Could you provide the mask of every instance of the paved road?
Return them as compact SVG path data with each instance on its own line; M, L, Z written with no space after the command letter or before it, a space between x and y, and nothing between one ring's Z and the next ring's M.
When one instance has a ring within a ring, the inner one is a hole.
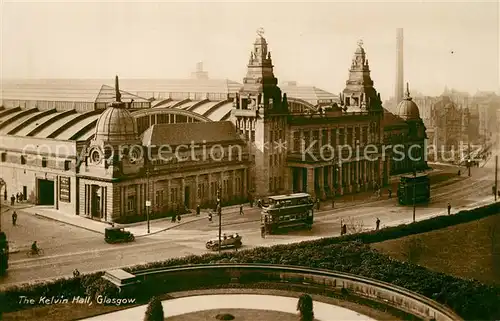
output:
M217 224L207 225L207 221L198 221L158 234L138 239L134 243L114 245L108 245L103 242L102 236L76 228L71 233L66 226L58 237L62 238L66 244L71 244L72 253L52 251L63 246L55 245L42 257L28 258L24 255L13 255L8 273L0 282L0 288L29 280L38 280L70 275L76 267L83 273L155 261L192 254L200 254L208 252L204 246L206 240L217 237ZM328 210L318 213L315 218L315 223L311 231L293 231L284 235L275 235L262 239L259 232L258 211L256 210L241 217L235 215L226 223L234 223L223 227L227 233L238 232L243 236L244 247L265 246L302 241L327 236L335 236L339 234L341 218L358 229L367 229L374 228L374 223L377 217L381 220L383 226L395 225L411 221L413 208L396 205L396 199L386 199L371 203L367 206L357 206L341 209ZM461 206L469 206L485 200L492 201L490 171L477 169L474 176L453 184L433 188L433 197L430 204L416 207L416 220L425 219L432 216L446 214L446 204L451 201L454 211ZM40 220L45 226L44 230L54 228L54 224L62 224L50 221Z

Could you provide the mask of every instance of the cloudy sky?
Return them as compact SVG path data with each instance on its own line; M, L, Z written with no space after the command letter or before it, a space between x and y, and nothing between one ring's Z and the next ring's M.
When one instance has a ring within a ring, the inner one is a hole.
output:
M373 79L384 100L393 95L395 76L395 36L397 27L404 28L405 78L415 90L428 94L440 94L446 86L473 93L477 90L499 90L499 7L497 1L480 3L474 2L349 2L258 2L193 2L189 3L155 2L144 3L124 1L90 2L17 2L2 1L1 6L1 54L0 69L2 78L112 78L116 73L125 78L188 78L197 61L202 61L211 78L227 78L242 82L257 28L262 27L271 50L276 74L280 81L295 81L303 85L313 85L335 93L343 89L357 41L362 39L369 58Z

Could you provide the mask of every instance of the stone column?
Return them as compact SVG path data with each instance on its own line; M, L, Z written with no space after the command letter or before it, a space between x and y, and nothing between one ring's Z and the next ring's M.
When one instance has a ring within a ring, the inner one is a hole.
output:
M196 205L198 205L200 204L200 200L202 196L201 194L203 193L199 184L199 175L195 175L195 191L194 191L196 194L195 198L196 202L195 201ZM198 192L199 190L199 194Z
M182 210L183 207L182 206L184 206L185 194L185 179L183 176L181 179L181 184L180 189L181 189L179 194L180 196L180 200L178 200L179 205L180 205Z
M315 172L313 167L309 167L311 168L307 168L307 193L309 193L312 197L316 197L315 188L315 176L314 174Z
M343 164L338 164L338 170L336 173L337 177L337 181L338 189L336 192L337 195L343 195L344 191L343 184ZM336 168L335 170L337 170Z
M318 197L322 199L322 200L325 199L326 194L325 196L324 179L324 167L320 167L318 168L319 180L318 185L319 189L319 193Z
M167 182L167 199L168 209L172 209L173 207L172 200L171 183L171 179L168 179Z
M231 172L231 189L230 196L231 194L231 199L235 199L236 197L236 181L235 183L236 175L236 171L234 170L232 171Z
M358 160L356 160L354 164L355 174L356 186L356 192L358 193L360 192L361 184L360 166L360 161Z
M367 191L368 189L367 169L367 165L368 161L366 160L364 160L363 163L363 176L364 186L364 190Z
M333 180L335 168L334 166L327 166L326 169L328 173L328 185L330 189L330 194L334 192L334 182ZM332 195L327 195L330 196Z
M243 198L247 198L248 197L247 184L247 172L248 172L246 168L245 167L242 171L242 188L241 195Z
M352 191L351 171L351 163L349 162L350 163L346 163L346 185L348 193L351 193Z

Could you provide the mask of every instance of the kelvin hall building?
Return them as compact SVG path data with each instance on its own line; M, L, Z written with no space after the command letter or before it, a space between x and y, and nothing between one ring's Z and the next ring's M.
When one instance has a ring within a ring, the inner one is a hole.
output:
M322 199L379 188L388 183L390 175L427 168L424 156L425 128L408 90L405 97L399 104L397 115L385 110L370 75L370 68L365 50L359 42L350 66L345 87L338 96L315 87L306 87L291 83L280 87L273 71L273 63L266 39L258 35L249 56L247 72L241 82L210 79L199 64L191 79L171 80L101 80L31 80L5 81L2 85L2 103L0 109L0 176L6 183L3 196L7 199L20 192L27 202L54 207L58 211L109 222L120 221L125 217L145 215L148 206L153 213L164 213L213 205L219 188L224 204L236 204L267 196L302 191Z

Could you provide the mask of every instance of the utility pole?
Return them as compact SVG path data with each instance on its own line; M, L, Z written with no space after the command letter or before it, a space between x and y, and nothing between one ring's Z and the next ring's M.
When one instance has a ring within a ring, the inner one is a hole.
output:
M218 239L219 239L218 248L219 254L221 251L221 246L222 248L221 239L221 220L222 214L221 207L221 193L220 184L217 190L217 210L219 218L219 222Z

